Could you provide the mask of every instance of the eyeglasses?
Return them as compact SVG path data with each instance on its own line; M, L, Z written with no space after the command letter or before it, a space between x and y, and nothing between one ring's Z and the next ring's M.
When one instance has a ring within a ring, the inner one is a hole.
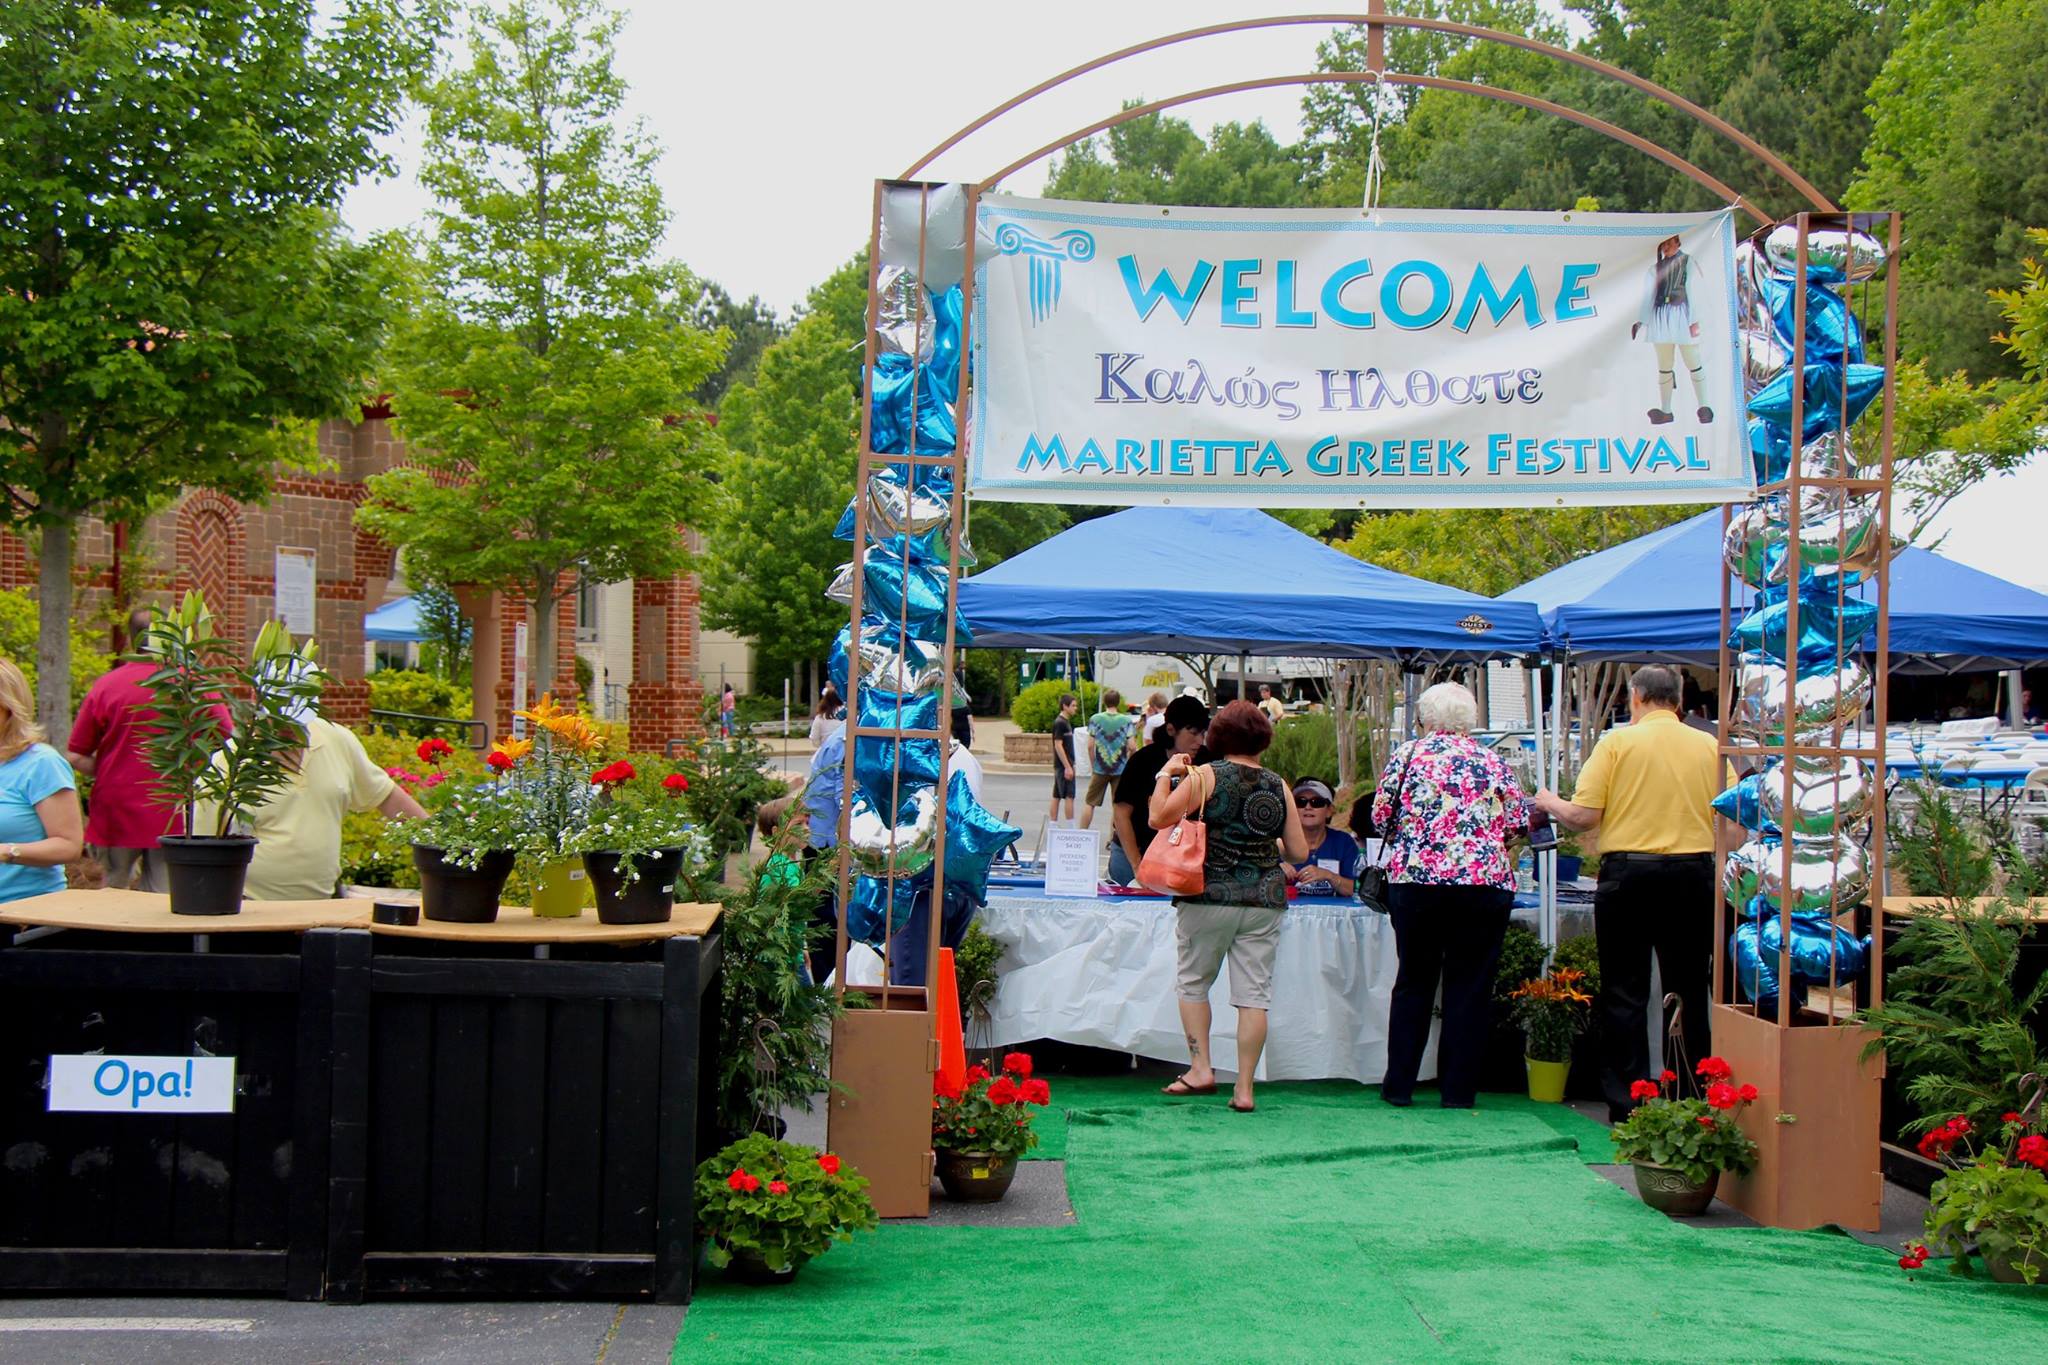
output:
M1322 798L1313 796L1297 798L1295 803L1299 809L1320 808L1326 808L1331 806L1331 802Z

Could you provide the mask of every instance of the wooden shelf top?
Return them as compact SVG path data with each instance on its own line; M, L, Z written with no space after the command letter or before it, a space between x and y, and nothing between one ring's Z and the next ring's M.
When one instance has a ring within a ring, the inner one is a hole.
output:
M1951 903L1947 898L1935 896L1886 896L1882 903L1885 914L1910 915L1945 913ZM2035 923L2048 923L2048 898L2036 898L2026 903L2028 918ZM1997 898L1977 898L1969 903L1980 910L2002 904Z
M478 943L531 944L560 944L641 942L676 936L703 936L715 925L722 908L711 903L682 903L675 906L669 920L659 923L620 925L602 924L588 907L577 918L537 917L527 907L501 907L499 918L491 923L473 924L421 920L417 926L402 926L367 923L374 934Z
M716 924L721 907L707 903L678 904L667 922L638 925L603 925L589 908L576 918L536 918L527 907L501 907L499 919L489 924L459 924L422 920L418 926L385 926L371 922L372 901L360 899L308 901L244 901L241 913L219 916L172 915L167 895L123 890L68 890L0 904L0 924L128 933L197 934L303 931L320 928L367 929L380 934L455 941L539 944L649 941L674 936L703 936Z
M127 890L80 890L72 889L0 904L0 924L133 933L210 934L244 932L298 932L318 928L362 927L369 922L369 902L341 900L305 901L245 901L239 914L214 916L174 915L168 909L168 895Z

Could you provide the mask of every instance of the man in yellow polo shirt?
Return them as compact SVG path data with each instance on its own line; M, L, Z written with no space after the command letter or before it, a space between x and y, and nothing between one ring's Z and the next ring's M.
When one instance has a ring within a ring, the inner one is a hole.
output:
M1599 828L1600 868L1594 906L1601 984L1597 1010L1603 1025L1602 1085L1612 1121L1624 1119L1635 1105L1629 1094L1631 1083L1657 1075L1649 1056L1647 1016L1651 952L1655 952L1665 993L1677 992L1683 1006L1683 1035L1689 1061L1696 1063L1709 1053L1709 1000L1714 912L1712 800L1719 788L1720 766L1715 738L1680 722L1681 680L1674 669L1653 665L1638 669L1630 679L1631 726L1605 734L1583 766L1571 800L1545 790L1533 801L1559 824L1579 832Z

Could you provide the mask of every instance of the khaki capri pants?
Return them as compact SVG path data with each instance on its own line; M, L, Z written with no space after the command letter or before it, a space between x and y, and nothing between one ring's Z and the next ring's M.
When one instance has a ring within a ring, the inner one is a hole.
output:
M1176 901L1177 995L1184 1000L1205 1001L1226 957L1229 963L1231 1004L1238 1009L1269 1010L1276 952L1284 910L1267 907Z

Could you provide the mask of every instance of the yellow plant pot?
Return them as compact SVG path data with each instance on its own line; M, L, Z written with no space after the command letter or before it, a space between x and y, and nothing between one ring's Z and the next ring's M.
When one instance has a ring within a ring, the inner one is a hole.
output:
M572 918L578 916L586 905L590 886L584 867L580 859L563 859L544 865L535 881L531 899L533 913L538 917Z
M1566 1083L1570 1065L1569 1061L1543 1061L1525 1057L1529 1097L1536 1102L1562 1103L1565 1096Z

